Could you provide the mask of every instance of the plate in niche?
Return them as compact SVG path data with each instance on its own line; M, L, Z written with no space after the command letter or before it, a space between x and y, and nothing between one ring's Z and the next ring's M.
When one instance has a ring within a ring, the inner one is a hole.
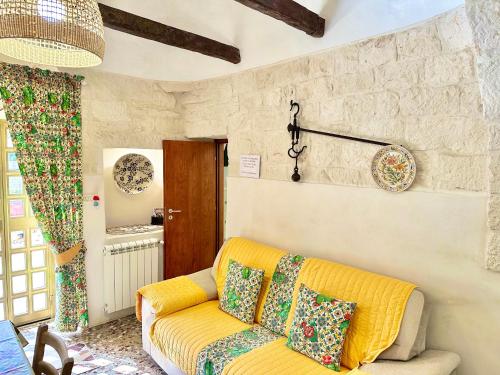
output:
M150 160L146 157L139 154L132 153L122 156L115 164L113 170L114 181L117 187L122 191L128 194L138 194L144 192L152 183L154 175L154 169Z
M413 184L416 174L416 164L414 158L408 150L400 146L394 145L390 145L384 147L377 152L372 162L372 174L375 181L380 187L388 191L395 192L401 192L406 190Z

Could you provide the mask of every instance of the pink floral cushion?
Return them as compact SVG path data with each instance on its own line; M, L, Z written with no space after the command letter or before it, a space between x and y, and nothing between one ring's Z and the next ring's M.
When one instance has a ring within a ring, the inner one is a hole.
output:
M340 365L343 346L349 325L356 306L354 302L347 302L323 295L307 288L303 283L300 288L297 305L287 344L288 347L305 355L317 361L326 367L335 371L340 371Z

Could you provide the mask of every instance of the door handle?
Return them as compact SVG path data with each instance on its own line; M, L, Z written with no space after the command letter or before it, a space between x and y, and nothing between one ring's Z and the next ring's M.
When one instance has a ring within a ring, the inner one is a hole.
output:
M183 211L181 210L175 210L171 208L169 208L168 211L168 213L180 213Z

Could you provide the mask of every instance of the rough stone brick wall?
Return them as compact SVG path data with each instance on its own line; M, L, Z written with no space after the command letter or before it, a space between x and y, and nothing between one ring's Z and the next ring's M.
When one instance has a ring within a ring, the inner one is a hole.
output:
M466 6L467 14L473 31L475 46L479 83L482 97L484 117L487 119L489 127L489 156L488 160L489 178L488 190L490 194L488 212L488 223L489 229L486 262L486 267L493 270L500 271L500 0L466 0Z
M289 180L294 162L286 156L290 141L285 127L289 121L289 102L291 98L301 103L300 125L305 127L382 140L403 145L413 153L417 162L417 177L413 189L422 191L481 192L489 194L489 238L485 264L488 269L500 270L500 75L499 43L500 6L498 0L466 0L466 7L461 7L414 27L298 59L229 76L195 83L190 91L179 96L183 109L183 120L187 137L229 137L230 176L238 176L239 154L261 154L261 177L265 179ZM370 171L371 160L378 148L374 146L302 133L302 143L307 146L299 165L303 182L375 187Z
M191 137L228 135L230 143L230 176L237 176L239 154L250 153L260 154L262 159L261 178L289 180L294 162L286 156L290 141L285 128L289 120L289 100L294 99L301 103L300 125L305 127L382 140L404 145L415 155L418 165L417 179L413 189L437 191L486 191L488 186L487 171L488 128L483 116L473 48L473 38L463 7L410 29L374 38L314 55L222 78L197 83L193 91L181 95L187 136ZM375 187L370 170L371 161L379 146L375 146L303 133L302 143L308 147L300 161L301 181Z
M180 120L182 108L178 105L177 96L177 90L183 90L182 86L174 83L144 80L130 77L106 73L101 73L89 70L84 73L86 78L82 91L82 115L85 126L83 128L83 175L102 175L102 149L118 147L145 148L152 148L161 149L161 140L168 138L183 138L184 129Z

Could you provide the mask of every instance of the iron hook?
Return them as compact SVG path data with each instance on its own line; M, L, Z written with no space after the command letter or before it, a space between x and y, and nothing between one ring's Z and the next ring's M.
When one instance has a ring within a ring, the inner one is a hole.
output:
M302 152L307 148L307 146L303 146L300 150L295 150L295 147L296 143L294 143L291 148L288 149L288 154L290 158L297 159ZM294 155L291 154L293 153Z
M291 112L294 108L294 107L296 108L296 112L294 113L294 117L295 119L300 111L300 106L296 101L295 103L292 99L290 102L291 108L290 106L290 110Z

